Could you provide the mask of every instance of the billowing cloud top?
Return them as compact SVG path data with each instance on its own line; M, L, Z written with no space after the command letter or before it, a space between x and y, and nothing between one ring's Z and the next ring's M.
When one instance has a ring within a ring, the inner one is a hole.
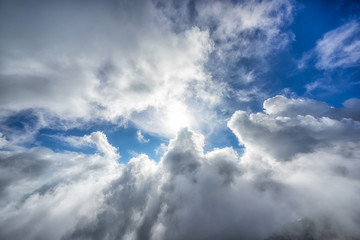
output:
M6 239L22 239L25 234L30 239L214 239L276 239L284 234L295 239L307 237L318 239L344 237L348 236L359 237L358 207L360 182L360 138L360 123L349 118L335 119L327 116L334 110L320 102L301 99L290 99L280 96L266 100L264 113L248 114L241 111L235 113L228 124L245 147L245 152L241 157L231 148L223 148L204 153L204 137L186 128L179 131L175 139L171 140L167 150L159 162L154 161L144 154L134 157L125 165L116 162L116 149L108 143L104 134L99 131L75 140L77 144L94 143L100 154L83 154L71 152L56 153L46 148L21 149L1 152L1 197L1 238ZM278 110L273 104L280 101ZM293 114L298 107L300 115Z
M360 239L360 157L359 20L358 3L305 3L286 0L242 1L161 1L112 1L41 1L5 0L0 3L0 239L58 240L103 239L151 240L210 239ZM328 4L337 12L324 11L324 16L314 16L311 9L328 9ZM319 20L305 32L302 24L312 18Z

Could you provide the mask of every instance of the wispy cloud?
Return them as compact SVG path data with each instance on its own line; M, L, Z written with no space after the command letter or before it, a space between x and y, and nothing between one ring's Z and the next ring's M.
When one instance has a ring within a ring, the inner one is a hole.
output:
M360 26L358 20L353 20L349 22L344 24L339 27L324 34L323 38L317 41L315 48L308 52L304 54L302 58L299 63L299 67L302 68L306 66L311 59L315 59L315 67L319 69L325 70L329 70L340 67L343 68L359 66L360 54Z
M97 150L105 156L109 158L115 159L119 159L121 156L117 153L118 149L112 146L108 141L106 136L103 132L97 131L98 132L94 132L89 135L81 136L82 137L76 136L54 136L54 137L71 145L71 146L78 147L91 146L95 146Z
M145 138L142 134L141 130L138 130L137 133L137 140L141 143L146 143L150 141L150 140Z

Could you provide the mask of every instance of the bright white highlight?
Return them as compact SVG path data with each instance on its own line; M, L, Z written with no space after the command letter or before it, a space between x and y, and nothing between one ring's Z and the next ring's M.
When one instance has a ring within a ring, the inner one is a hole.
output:
M190 113L189 115L187 108L183 105L175 102L166 114L164 121L164 127L168 129L172 134L174 136L180 128L187 127L192 128L192 123Z

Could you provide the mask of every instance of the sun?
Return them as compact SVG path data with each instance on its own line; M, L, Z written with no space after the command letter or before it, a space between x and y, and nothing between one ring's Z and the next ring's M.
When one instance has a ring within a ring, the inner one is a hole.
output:
M166 115L164 122L164 127L168 129L168 132L172 134L170 135L174 135L182 128L187 127L191 128L192 126L191 116L189 113L187 106L181 103L178 102L176 103L171 104L167 110Z

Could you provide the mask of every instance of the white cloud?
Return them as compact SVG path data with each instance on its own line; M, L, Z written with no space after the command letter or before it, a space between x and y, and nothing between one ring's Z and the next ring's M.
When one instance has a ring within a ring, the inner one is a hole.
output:
M198 26L201 29L208 30L211 38L214 43L214 49L206 65L217 83L222 82L224 78L229 84L233 83L241 86L246 89L251 88L247 85L262 80L256 78L269 70L270 65L267 58L270 54L286 48L290 42L294 39L294 35L286 28L292 21L293 15L294 2L286 0L260 1L232 1L228 0L222 1L213 0L209 1L169 1L157 0L157 3L167 17L171 20L173 29L180 31L194 25ZM232 101L239 101L239 98L233 98Z
M1 238L8 239L22 239L25 234L28 239L60 239L67 231L73 231L78 221L93 221L103 202L104 198L102 191L114 178L118 176L121 169L116 160L110 154L98 155L88 155L71 152L56 153L46 148L26 148L13 150L0 150L1 173L0 182L0 197L1 215L0 220ZM102 145L106 145L99 133L92 134L100 139L92 139Z
M137 133L137 140L141 143L146 143L150 141L150 140L145 138L142 134L141 130L138 130Z
M277 96L264 101L264 107L265 113L260 113L248 114L243 111L239 111L234 114L228 125L237 136L240 142L245 145L247 149L253 149L254 152L260 152L264 155L283 161L291 160L297 154L312 151L323 145L329 145L349 141L356 136L359 123L350 119L342 118L337 109L332 108L325 103L307 99L291 99L281 96ZM348 113L345 117L351 117ZM336 116L337 119L329 118Z
M106 136L103 132L98 131L90 134L91 135L86 135L81 137L71 136L66 137L60 136L56 136L56 138L62 141L64 141L75 147L78 147L95 145L97 149L100 153L104 154L104 156L113 159L117 160L116 159L120 158L120 156L117 152L117 148L116 148L109 143Z
M290 1L284 0L277 0L273 1L247 1L243 2L223 1L184 1L180 2L164 1L158 1L164 12L173 21L175 29L182 29L195 23L201 28L209 29L211 37L215 43L215 50L224 61L227 58L237 59L244 57L264 56L274 49L282 49L291 39L291 34L282 31L282 27L292 21L292 13L293 7ZM172 8L175 4L176 8Z
M125 164L116 163L109 155L87 155L69 152L55 153L48 149L39 148L17 151L2 151L0 155L2 170L0 186L6 186L2 191L0 227L0 238L22 239L25 233L29 239L82 239L188 239L222 238L268 239L285 236L291 239L301 239L308 237L315 239L360 237L358 217L360 213L357 207L360 197L360 165L358 160L360 155L360 123L348 117L354 116L344 109L353 109L358 101L353 99L345 103L341 112L318 101L306 99L293 99L277 96L264 102L265 113L248 114L244 112L236 112L228 124L245 147L245 153L241 157L231 148L217 149L204 153L204 137L186 128L182 129L170 143L166 152L158 163L143 154L138 155ZM107 145L106 137L101 133L94 133L83 138ZM328 117L335 112L336 118ZM347 118L341 118L343 112ZM327 107L330 112L323 111Z
M331 109L326 103L313 100L309 99L300 99L302 98L294 99L289 99L283 96L279 95L272 98L266 100L263 105L265 113L269 115L276 116L284 116L291 117L299 115L303 115L322 116Z
M162 156L168 149L168 148L164 143L160 143L160 144L156 149L155 147L155 151L156 155L160 155Z
M0 82L1 124L8 116L19 114L36 116L36 122L13 132L4 126L0 126L0 239L91 239L264 239L279 235L297 239L311 238L318 239L350 237L359 238L360 166L360 128L359 99L351 99L345 102L343 108L333 108L325 103L314 100L277 96L264 101L264 112L250 114L238 110L227 124L245 147L242 157L230 147L204 152L204 136L185 126L208 133L223 121L214 110L230 112L223 99L233 96L241 101L265 98L257 88L234 90L219 77L215 82L209 70L245 59L259 60L258 65L265 68L264 59L272 50L284 48L291 39L291 33L281 31L292 18L292 3L285 0L270 1L228 1L198 2L191 6L189 2L88 1L36 2L5 2L0 9L0 52ZM96 132L83 136L57 137L76 147L89 146L96 147L96 154L85 154L71 151L57 152L41 147L21 147L23 143L44 126L52 128L66 128L103 120L121 124L125 121L132 121L139 129L137 136L139 141L146 141L141 131L171 137L178 133L167 146L159 145L158 154L164 154L158 163L144 154L137 154L125 165L117 161L120 156L117 149L109 143L104 133ZM358 22L353 21L324 35L315 48L319 69L357 64L357 38L351 38L357 31ZM255 82L259 71L250 63L250 67L237 70L243 85Z
M101 132L97 131L99 132L94 132L90 135L88 136L84 136L85 140L92 143L96 145L97 149L102 153L103 153L105 157L107 157L111 159L117 159L121 156L117 154L117 148L116 148L110 144L109 143L105 134Z
M130 120L141 130L167 137L173 137L180 127L188 126L204 133L211 132L220 121L214 108L227 108L224 98L231 95L231 89L216 72L216 84L211 71L220 71L231 65L232 60L242 58L261 58L274 49L283 48L290 39L290 35L281 30L292 17L292 5L288 0L256 1L239 3L214 1L210 4L200 1L195 4L196 18L192 22L188 13L188 2L179 3L180 9L174 3L150 2L142 3L121 1L117 3L110 1L73 2L65 1L58 3L36 1L31 4L24 2L7 2L2 5L0 36L0 49L2 53L0 59L0 102L3 110L12 115L29 108L42 114L44 121L41 126L57 126L51 122L67 121L61 127L81 126L84 122L109 121L120 124ZM245 83L253 82L257 72L248 67L238 71ZM174 19L183 19L177 22L180 29L174 28ZM217 60L208 61L216 55Z
M166 18L162 17L158 9L151 3L140 4L121 2L114 6L108 1L100 3L94 2L89 4L84 2L75 3L66 1L55 5L35 3L31 5L19 2L8 2L1 7L5 13L1 17L3 24L0 30L2 37L0 47L3 53L0 60L1 88L0 101L3 109L18 111L25 109L42 109L62 119L72 120L104 120L122 123L121 119L131 120L132 114L157 109L156 117L164 127L159 128L156 121L134 119L139 128L151 122L150 131L167 136L173 136L178 129L166 128L166 124L173 111L179 107L191 110L184 102L184 95L190 83L201 81L210 81L202 67L212 49L212 42L207 31L201 31L196 26L177 33L170 31ZM187 111L181 114L186 117ZM84 3L87 7L79 7ZM77 6L82 10L76 11ZM30 14L32 20L28 21Z
M307 63L310 59L315 58L316 62L315 66L319 69L328 70L340 67L344 68L358 66L360 57L360 51L359 24L357 20L353 20L349 22L344 24L339 27L324 34L323 38L318 40L314 49L304 54L303 58L299 61L299 67L301 68L305 67Z
M292 6L290 2L281 0L277 1L248 1L241 4L234 4L228 1L217 1L212 4L204 4L199 9L199 18L206 22L215 21L216 29L213 33L213 37L216 41L220 41L220 54L223 57L229 57L229 54L234 55L230 57L236 59L241 57L262 56L277 48L280 49L284 47L291 38L288 34L282 33L280 29L287 23L291 21L292 17ZM238 50L233 51L236 47ZM240 36L241 41L238 40Z

